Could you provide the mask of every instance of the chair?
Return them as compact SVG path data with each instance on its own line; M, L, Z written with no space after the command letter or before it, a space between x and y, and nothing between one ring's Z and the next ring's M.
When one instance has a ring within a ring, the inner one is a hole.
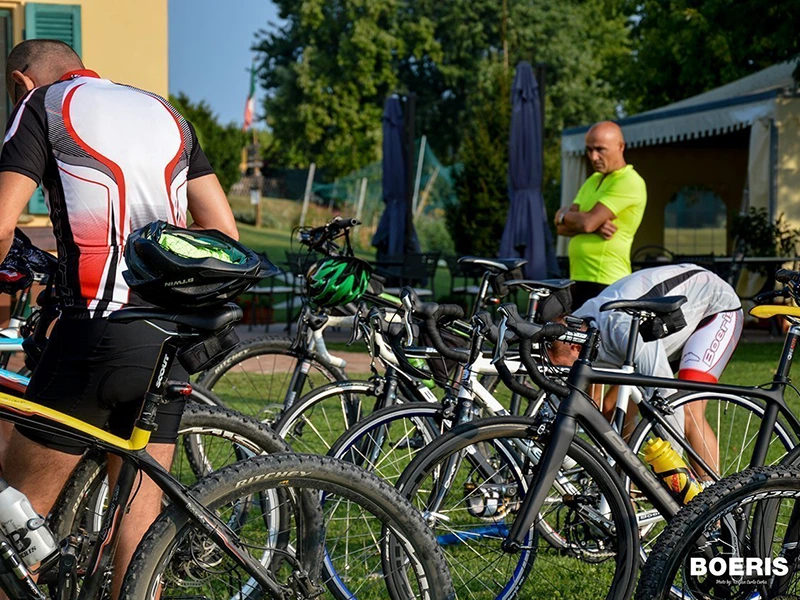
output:
M438 266L439 252L431 253L412 253L399 257L393 257L393 261L379 263L382 269L378 274L387 278L387 282L393 279L397 280L397 287L386 287L385 291L390 294L399 295L400 289L404 286L412 286L418 295L422 297L430 296L435 299L435 273ZM431 287L421 287L427 285Z
M715 256L712 252L711 254L673 254L673 264L690 263L704 268L714 273L718 273L718 266L715 260Z
M634 251L631 257L631 263L633 268L648 268L655 267L675 262L675 255L664 246L656 245L647 245L641 247Z
M258 285L251 288L241 296L243 297L250 296L251 300L250 321L248 325L248 331L251 331L256 322L257 305L263 297L272 300L274 296L283 294L288 298L281 304L273 304L271 308L285 308L287 304L291 305L289 316L293 310L295 291L294 277L289 271L284 271L276 276L261 281ZM267 321L264 331L268 332L270 323ZM290 317L288 320L290 328L292 322ZM283 283L287 285L276 285Z
M459 263L459 257L455 256L446 256L445 259L451 278L450 287L450 294L455 295L465 295L473 297L477 295L480 290L480 280L483 274L483 268L471 264ZM459 278L463 281L460 283L456 282Z

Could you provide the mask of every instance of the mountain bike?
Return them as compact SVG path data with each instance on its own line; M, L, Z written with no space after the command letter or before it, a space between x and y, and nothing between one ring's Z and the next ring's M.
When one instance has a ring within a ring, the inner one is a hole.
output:
M0 576L0 585L10 597L45 599L49 595L34 582L38 574L56 597L70 598L78 587L82 598L94 597L109 584L110 551L124 523L124 514L141 472L148 475L168 497L171 505L153 524L130 564L122 589L123 598L181 595L190 594L290 597L317 597L327 587L338 597L386 585L394 597L450 598L452 590L438 549L418 516L384 484L348 466L321 458L285 454L250 458L209 474L189 490L145 452L159 405L164 402L168 383L164 376L182 347L196 343L198 335L212 336L241 318L241 310L235 305L181 314L154 308L135 308L120 310L108 317L111 322L129 322L140 319L174 323L176 330L169 332L160 352L140 415L129 439L123 439L64 414L11 395L0 393L0 418L52 432L122 458L121 472L109 498L102 525L83 572L75 559L87 541L72 533L34 573L27 567L8 538L0 536L0 569L14 576ZM364 529L354 533L341 523L366 522ZM359 556L358 569L346 571L345 564Z

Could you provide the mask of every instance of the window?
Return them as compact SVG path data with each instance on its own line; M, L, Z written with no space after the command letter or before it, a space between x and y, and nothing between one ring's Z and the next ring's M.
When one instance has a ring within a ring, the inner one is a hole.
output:
M64 42L71 46L80 57L81 54L81 7L76 5L58 5L38 3L28 3L25 7L25 39L56 39ZM33 214L48 214L41 186L34 193L28 205L28 213Z
M675 254L706 254L725 255L727 251L727 207L718 195L709 189L694 187L686 187L676 194L665 207L665 215L664 246Z
M5 127L12 107L10 99L7 92L5 78L5 61L12 47L13 41L11 11L3 9L0 12L0 51L2 51L2 63L0 66L0 84L2 96L0 100L0 123Z

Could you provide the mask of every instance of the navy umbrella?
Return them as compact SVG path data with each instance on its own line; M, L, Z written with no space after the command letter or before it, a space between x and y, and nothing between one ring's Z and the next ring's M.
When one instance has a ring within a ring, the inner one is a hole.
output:
M399 98L395 94L386 100L383 116L383 151L382 168L383 198L386 206L371 244L377 248L379 257L404 255L405 245L405 233L407 214L407 187L408 177L406 156L403 145L403 116Z
M518 64L512 90L512 111L509 148L509 179L510 207L500 246L500 257L523 257L529 262L523 267L526 278L539 279L558 273L552 237L547 224L547 217L541 190L543 174L542 128L538 87L530 63L523 61Z

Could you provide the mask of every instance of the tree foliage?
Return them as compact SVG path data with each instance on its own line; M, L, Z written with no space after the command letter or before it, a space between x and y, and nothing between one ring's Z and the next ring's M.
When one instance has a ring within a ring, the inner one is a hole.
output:
M268 121L290 165L303 166L313 161L337 175L363 166L379 157L381 113L386 96L394 91L416 93L416 131L426 135L435 153L446 162L452 162L470 125L469 105L494 57L502 50L503 0L277 0L284 26L262 33L256 47L261 57L260 78L267 91L265 106ZM619 99L605 77L609 62L626 52L625 15L608 7L617 0L567 0L557 3L532 3L527 0L509 0L507 26L511 71L517 60L544 61L549 65L548 94L553 93L547 125L550 138L557 138L563 126L612 116Z
M620 84L626 92L626 110L633 112L655 108L708 90L796 56L800 51L800 37L795 30L800 19L800 1L753 0L734 2L727 0L627 0L632 17L631 24L632 50L631 63L620 75Z
M242 150L248 142L247 135L242 132L241 128L232 123L227 125L221 125L217 117L204 100L194 104L184 93L180 93L176 96L170 96L170 102L194 127L201 146L216 174L224 190L228 190L239 178L239 168Z
M507 171L508 161L507 129L510 118L510 79L501 66L496 64L489 72L487 80L473 97L471 113L472 127L462 142L459 157L461 165L455 176L455 187L460 202L446 214L449 227L457 253L484 256L496 256L506 219L509 204Z

